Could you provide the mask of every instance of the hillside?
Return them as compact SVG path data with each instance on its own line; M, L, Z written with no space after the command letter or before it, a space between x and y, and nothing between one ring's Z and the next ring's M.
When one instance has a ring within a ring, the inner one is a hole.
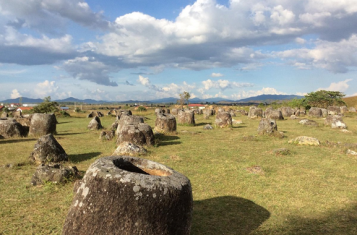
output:
M290 95L258 95L260 96L251 97L239 100L231 100L220 97L209 98L207 99L193 98L188 101L191 103L218 103L222 104L233 103L244 103L253 102L253 103L268 102L269 103L274 101L289 100L295 98L303 98L302 96ZM136 100L116 101L111 101L87 99L82 100L73 97L69 97L61 100L52 100L54 101L62 103L74 102L78 103L93 104L119 103L126 103L130 104L135 103L176 103L178 99L173 97L143 101ZM43 99L34 99L23 97L22 99L22 103L39 103L43 102ZM9 99L1 101L3 103L19 103L19 98L14 99Z
M351 97L347 97L343 98L343 100L347 105L349 107L353 107L357 108L357 96L353 96Z

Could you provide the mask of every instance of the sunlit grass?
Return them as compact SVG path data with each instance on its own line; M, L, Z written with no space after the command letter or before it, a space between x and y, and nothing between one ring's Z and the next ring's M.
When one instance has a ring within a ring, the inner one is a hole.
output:
M297 120L278 121L278 130L284 132L285 138L257 136L258 120L252 120L244 116L234 117L244 122L226 129L203 130L204 123L214 124L214 118L205 121L202 116L196 116L196 126L178 126L176 135L158 136L157 147L148 147L149 153L145 158L162 163L187 176L191 181L194 200L194 208L191 234L356 234L357 210L356 206L357 192L357 157L346 155L347 148L356 148L357 120L355 115L347 114L344 120L352 133L344 133L323 125L323 119L313 119L320 123L320 127L306 127L299 124ZM11 168L0 168L0 234L60 234L65 218L73 197L73 183L62 185L45 184L44 186L32 187L30 181L36 167L27 161L37 139L29 138L0 139L0 165L11 163L23 163L24 165ZM69 118L59 118L55 137L67 152L70 160L66 165L75 165L83 172L98 158L111 155L115 149L115 141L103 141L99 139L99 131L90 131L86 129L91 118L85 118L88 112L73 115ZM303 135L317 138L323 143L319 146L300 146L288 144L288 140ZM155 117L153 110L134 114L148 117L147 123L154 127ZM106 116L101 119L103 127L109 129L116 117ZM286 155L276 155L273 150L286 147L291 152ZM253 174L246 169L257 165L264 171L260 174Z

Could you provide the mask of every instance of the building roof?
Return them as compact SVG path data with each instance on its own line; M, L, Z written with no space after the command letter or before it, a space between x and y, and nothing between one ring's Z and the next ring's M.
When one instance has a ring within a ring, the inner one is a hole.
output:
M19 107L18 106L17 111L21 110L22 111L27 110L31 110L34 108L32 107Z

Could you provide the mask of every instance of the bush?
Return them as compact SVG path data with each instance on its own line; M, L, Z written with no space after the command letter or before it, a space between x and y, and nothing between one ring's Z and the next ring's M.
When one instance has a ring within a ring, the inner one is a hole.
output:
M63 117L70 117L70 114L63 110L59 111L57 114L56 112L56 116Z
M147 111L147 109L143 106L139 106L138 109L138 111Z

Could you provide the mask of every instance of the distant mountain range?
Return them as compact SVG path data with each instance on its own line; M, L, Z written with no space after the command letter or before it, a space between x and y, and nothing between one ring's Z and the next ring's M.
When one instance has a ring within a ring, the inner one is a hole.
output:
M291 95L258 95L260 96L251 97L239 100L231 100L218 97L206 99L195 98L189 99L189 103L207 103L205 102L212 103L247 103L252 102L256 103L263 102L267 102L269 103L275 101L285 100L289 100L295 98L299 99L304 97L303 96ZM74 103L99 104L122 103L126 103L130 104L135 103L176 103L178 99L173 97L158 99L146 101L135 100L119 101L108 101L88 99L81 100L73 97L70 97L65 99L59 100L53 100L60 103ZM22 97L22 103L39 103L43 102L43 99L35 99L24 97ZM19 103L19 98L14 99L8 99L0 102L3 103Z

